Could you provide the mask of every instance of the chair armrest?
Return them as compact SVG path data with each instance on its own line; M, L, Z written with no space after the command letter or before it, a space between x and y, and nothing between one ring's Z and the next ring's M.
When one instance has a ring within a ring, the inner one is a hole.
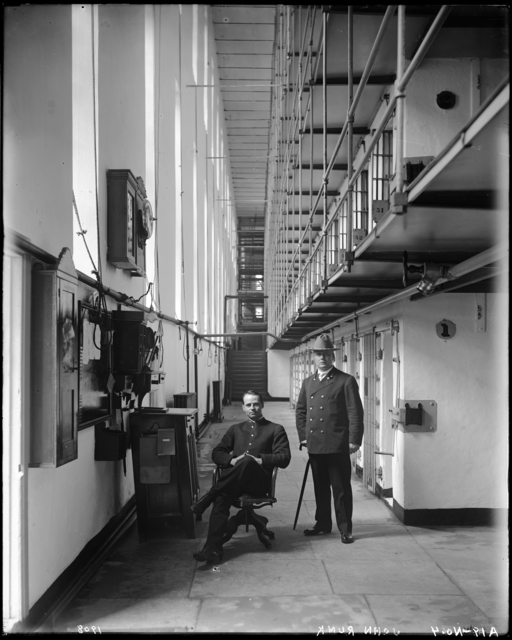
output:
M225 467L217 466L213 469L212 474L212 487L219 481L221 472L221 470Z
M276 490L276 482L278 470L278 467L274 467L272 473L271 492L270 494L272 498L275 498Z

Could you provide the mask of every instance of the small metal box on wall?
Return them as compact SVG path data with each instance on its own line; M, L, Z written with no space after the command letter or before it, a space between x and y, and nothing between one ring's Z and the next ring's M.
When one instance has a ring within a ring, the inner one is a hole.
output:
M31 396L30 467L58 467L77 458L78 394L78 353L77 340L78 328L77 275L69 248L64 248L55 267L46 268L36 264L32 273L31 371Z
M128 270L135 276L143 276L145 272L145 241L151 235L153 220L151 208L147 199L144 184L142 178L136 178L129 169L123 170L107 170L108 205L108 261L118 268Z

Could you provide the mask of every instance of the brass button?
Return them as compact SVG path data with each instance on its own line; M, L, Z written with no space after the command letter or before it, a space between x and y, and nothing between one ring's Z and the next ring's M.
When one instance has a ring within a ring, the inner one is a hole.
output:
M314 419L310 418L310 422L311 421Z
M310 409L312 412L313 408L313 407L311 407Z
M321 431L322 435L324 432L322 429Z
M323 394L321 397L322 398L324 398Z
M320 409L323 410L323 407L321 405Z
M312 395L311 398L312 399L315 397Z
M313 433L313 430L310 430L310 433Z
M323 421L322 417L321 419L320 417L320 421Z

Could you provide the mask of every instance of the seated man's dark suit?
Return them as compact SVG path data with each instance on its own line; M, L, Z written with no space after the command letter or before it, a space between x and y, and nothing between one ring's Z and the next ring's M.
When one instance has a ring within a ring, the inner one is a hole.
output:
M291 456L287 434L282 426L271 422L262 417L256 422L249 419L244 422L233 425L229 428L218 445L213 449L212 459L215 464L224 467L220 479L208 493L215 495L214 505L210 516L208 534L206 544L222 554L222 540L226 531L230 508L234 500L245 493L257 497L267 495L271 489L272 472L274 467L286 468L289 464ZM261 465L249 455L238 461L235 466L230 466L231 460L247 452L263 461Z
M343 533L352 533L352 515L353 505L352 490L350 481L351 469L349 443L361 446L364 428L363 419L363 409L357 383L354 377L333 367L324 379L320 381L317 373L305 379L302 385L296 407L296 425L300 442L306 441L313 476L316 504L316 525L330 532L332 524L331 519L331 486L333 494L338 529Z

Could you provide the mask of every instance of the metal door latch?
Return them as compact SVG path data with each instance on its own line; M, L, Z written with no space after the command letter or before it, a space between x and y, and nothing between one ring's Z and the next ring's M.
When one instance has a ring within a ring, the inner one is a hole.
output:
M390 409L391 419L397 428L405 433L433 432L437 430L437 403L433 400L399 400L398 405Z

